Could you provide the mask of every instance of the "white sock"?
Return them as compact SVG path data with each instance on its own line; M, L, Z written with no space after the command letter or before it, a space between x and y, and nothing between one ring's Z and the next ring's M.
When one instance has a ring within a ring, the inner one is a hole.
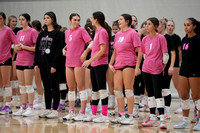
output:
M39 104L40 103L43 102L43 95L39 95L39 93L37 97L38 99Z
M7 103L4 105L9 106L12 104L10 102L5 102Z
M65 100L61 99L60 102L60 104L64 105L65 104Z
M184 121L188 121L188 117L184 117L184 115L182 119Z

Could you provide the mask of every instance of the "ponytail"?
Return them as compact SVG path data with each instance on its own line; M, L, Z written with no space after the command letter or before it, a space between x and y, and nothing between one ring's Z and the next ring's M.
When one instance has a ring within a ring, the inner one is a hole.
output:
M104 22L103 28L104 27L108 33L109 37L109 42L111 42L112 38L112 34L111 33L112 29L108 24L107 22Z
M192 17L187 19L190 20L192 22L193 26L196 26L196 29L195 27L194 32L198 35L200 35L200 22L195 19L195 18Z

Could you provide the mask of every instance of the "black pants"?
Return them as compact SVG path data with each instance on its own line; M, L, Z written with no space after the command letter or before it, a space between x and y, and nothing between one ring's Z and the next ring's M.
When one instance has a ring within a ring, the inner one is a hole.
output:
M144 84L145 82L146 89L148 93L148 97L153 97L154 95L155 99L160 98L162 98L162 73L158 74L152 74L143 72ZM159 115L164 114L164 108L158 108L159 114L161 114ZM155 108L150 108L150 112L151 114L155 114Z
M68 87L66 81L66 73L65 60L67 59L63 60L62 60L60 64L60 79L59 83L61 84L66 83L66 87L67 89L65 90L60 90L60 93L61 97L59 97L63 100L65 100L67 93L68 93Z
M144 95L144 90L145 90L143 77L141 73L140 75L139 75L135 77L134 86L134 95L141 96L139 95Z
M50 67L46 67L40 66L40 71L43 84L44 88L45 99L46 109L51 109L51 104L53 99L53 110L57 110L60 100L59 83L59 69L56 69L56 72L52 74L50 72Z
M100 90L106 90L106 74L108 67L108 65L98 65L100 66L91 67L91 73L90 71L91 76L92 90L92 91L97 92ZM102 105L107 105L108 103L108 97L104 99L102 99ZM92 104L94 105L98 105L99 100L92 100Z

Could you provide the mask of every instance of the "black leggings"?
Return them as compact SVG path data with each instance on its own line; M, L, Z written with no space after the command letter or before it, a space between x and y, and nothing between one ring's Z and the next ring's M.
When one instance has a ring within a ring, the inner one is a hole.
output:
M59 69L56 69L56 72L52 74L50 72L50 67L46 67L40 66L40 71L43 84L44 88L45 99L46 109L51 109L51 104L53 99L53 110L57 110L60 100L59 83Z
M91 76L92 90L92 91L97 92L100 90L106 90L106 74L108 67L108 65L98 65L100 66L91 67L91 73L90 71ZM102 105L107 105L108 103L108 97L104 99L102 99L101 103L102 101ZM92 100L92 104L94 105L98 105L99 100Z
M67 59L63 60L62 60L60 64L60 79L59 83L61 84L66 83L66 77L66 73L65 60ZM60 90L60 93L61 97L59 97L63 100L67 99L66 98L67 92L68 94L68 88L67 83L66 86L67 89L65 90Z
M134 95L141 96L139 95L144 95L145 85L144 87L144 82L142 74L139 75L135 77L134 86Z
M162 98L162 73L158 74L152 74L143 72L144 84L145 82L146 89L148 93L148 97L153 97L154 95L155 99L160 98ZM164 108L158 108L159 114L164 114ZM155 114L155 108L150 108L150 112L151 114Z

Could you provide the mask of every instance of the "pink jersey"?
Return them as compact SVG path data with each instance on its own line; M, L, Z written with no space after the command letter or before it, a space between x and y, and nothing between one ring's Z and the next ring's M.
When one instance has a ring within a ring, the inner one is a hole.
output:
M32 28L27 29L29 30L23 31L25 30L20 30L17 34L16 39L16 41L15 45L19 43L21 43L26 46L33 47L34 47L37 40L38 34L36 30ZM23 66L33 66L35 53L27 50L19 50L17 56L16 61L16 65Z
M135 66L137 61L136 51L136 47L140 47L141 45L141 43L140 38L138 34L135 30L130 28L126 31L121 31L116 34L113 47L115 49L116 53L116 55L114 67L115 69L119 69L124 67L127 66Z
M2 63L6 61L7 60L12 57L11 52L11 47L12 43L16 42L15 41L15 35L14 33L9 27L5 26L4 28L0 30L0 63Z
M158 33L155 37L151 38L149 35L143 38L141 48L141 52L145 54L146 55L143 64L142 71L147 73L154 74L160 74L163 70L163 53L167 53L168 51L167 47L167 43L166 39L163 35L159 34Z
M73 30L69 29L66 31L65 32L65 42L67 45L66 62L66 67L81 67L82 65L82 63L80 59L81 56L84 51L85 45L86 43L92 40L88 33L87 32L84 28L79 27Z
M100 48L101 44L102 44L106 45L106 51L102 56L98 58L90 64L94 67L100 65L104 65L108 64L108 58L109 42L109 37L107 32L105 28L104 30L103 26L101 29L95 31L95 35L92 48L91 58L95 55L100 51Z

